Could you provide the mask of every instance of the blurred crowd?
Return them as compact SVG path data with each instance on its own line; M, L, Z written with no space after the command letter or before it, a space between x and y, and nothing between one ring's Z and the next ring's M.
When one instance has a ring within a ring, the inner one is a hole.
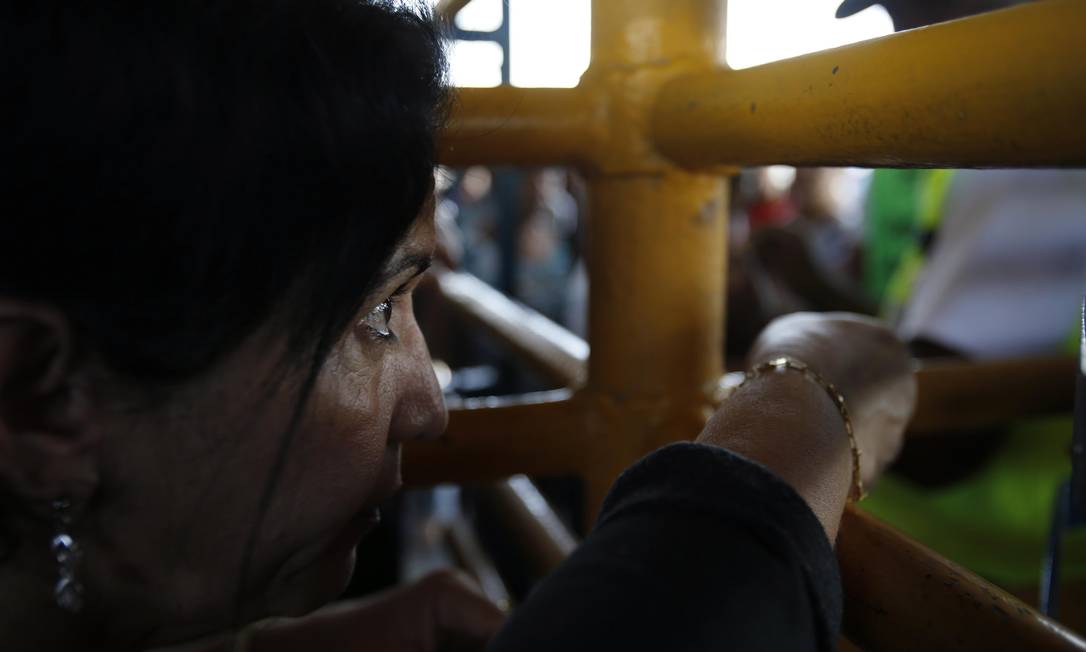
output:
M726 314L726 368L743 368L754 337L774 317L797 311L848 311L878 316L890 323L919 359L978 361L1073 354L1086 286L1086 170L841 169L773 167L745 169L730 181ZM1070 415L909 440L894 471L884 479L863 507L938 552L1034 602L1057 488L1069 475ZM442 234L441 257L449 267L471 273L583 337L590 284L582 257L587 211L585 183L576 172L562 168L531 170L480 167L439 173L437 213ZM511 393L548 388L486 338L457 327L438 310L424 323L436 357L451 361L449 392L462 395ZM899 31L1016 4L1020 0L881 0ZM1077 587L1068 622L1086 622L1086 540L1065 549L1064 579ZM872 0L845 0L837 11L842 18L877 3Z
M730 179L726 332L727 368L742 368L754 336L774 317L799 310L859 312L879 316L893 324L918 358L980 360L1070 354L1086 283L1086 172L1074 170L871 170L775 167L747 169ZM868 510L957 561L1031 600L1034 594L1057 485L1067 477L1070 417L1028 420L1000 427L911 440L895 470L864 505ZM476 276L581 336L585 336L589 285L581 248L588 219L585 184L575 171L559 168L524 170L479 168L440 172L438 209L444 264ZM435 356L452 362L450 391L464 396L520 392L550 388L489 338L462 327L438 310L424 325L434 342ZM1086 547L1078 547L1065 562L1066 576L1086 578Z

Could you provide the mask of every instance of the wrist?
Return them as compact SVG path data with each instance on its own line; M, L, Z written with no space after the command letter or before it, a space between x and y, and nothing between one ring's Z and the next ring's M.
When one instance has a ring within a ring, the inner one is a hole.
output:
M709 422L699 438L699 442L726 448L764 466L793 487L805 500L822 523L831 541L835 538L839 520L852 484L852 455L838 409L824 390L797 372L755 375L735 390Z
M804 361L791 356L784 355L775 357L754 366L746 375L747 380L763 375L796 373L820 388L838 411L850 451L851 467L851 487L848 498L850 502L859 501L866 497L861 470L861 454L854 430L854 424L843 394L839 388Z

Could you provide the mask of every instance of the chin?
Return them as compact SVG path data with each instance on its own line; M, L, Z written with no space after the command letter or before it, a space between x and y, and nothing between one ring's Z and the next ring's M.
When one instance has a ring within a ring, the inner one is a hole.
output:
M360 541L380 523L380 512L374 507L358 513L332 535L297 553L277 574L260 601L267 606L267 613L261 615L296 617L310 613L341 596L347 587L354 572L356 561L356 548Z
M347 551L333 555L331 551L291 576L288 581L276 588L276 596L271 601L272 616L298 617L303 616L335 600L345 591L353 574L356 561L356 553L352 545Z

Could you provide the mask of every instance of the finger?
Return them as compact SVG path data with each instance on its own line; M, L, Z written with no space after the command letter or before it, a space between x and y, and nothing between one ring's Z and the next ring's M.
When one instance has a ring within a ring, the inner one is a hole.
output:
M419 590L424 593L432 619L432 626L436 636L437 651L482 649L504 624L505 615L498 606L486 598L472 580L462 573L450 570L446 570L430 575L419 583Z

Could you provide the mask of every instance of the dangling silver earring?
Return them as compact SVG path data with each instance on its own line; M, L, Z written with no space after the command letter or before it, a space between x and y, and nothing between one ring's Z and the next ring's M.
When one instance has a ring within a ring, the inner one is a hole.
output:
M83 608L83 587L76 576L77 568L82 556L81 548L69 532L72 523L71 502L68 498L60 498L52 503L56 534L51 541L51 550L58 566L58 578L54 591L55 602L60 608L72 613L78 613Z

